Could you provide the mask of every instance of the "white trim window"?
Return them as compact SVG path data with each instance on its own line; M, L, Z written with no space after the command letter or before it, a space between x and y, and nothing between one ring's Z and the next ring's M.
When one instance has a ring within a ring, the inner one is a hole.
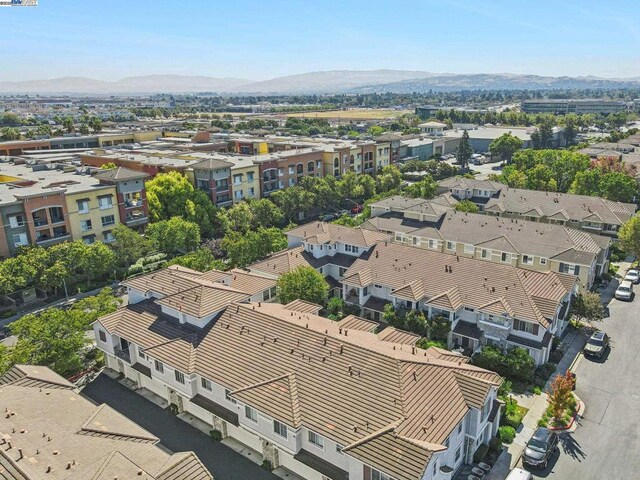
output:
M258 414L257 410L252 407L248 405L245 405L245 418L255 423L258 423Z
M447 241L446 244L446 249L450 251L454 251L456 248L456 244L455 242Z
M184 385L185 383L185 378L184 373L178 370L176 370L174 371L174 375L176 382L177 382Z
M322 450L324 450L324 438L320 435L317 433L310 430L308 432L308 439L309 443L313 445Z
M273 422L273 429L274 433L284 438L288 438L288 430L287 425L274 419Z
M532 265L534 260L534 257L529 255L526 255L526 254L522 256L522 263L528 265Z
M209 380L203 377L201 377L201 384L202 388L206 390L211 392L212 390L212 382Z
M235 404L237 403L236 399L231 396L231 392L229 389L225 389L225 399L229 402L233 404Z
M158 372L162 374L164 374L164 366L162 362L158 360L154 360L154 369Z
M548 260L547 258L541 257L540 258L540 264L542 265L546 265Z
M475 249L474 245L469 244L465 244L464 249L464 253L467 254L473 254L475 253Z

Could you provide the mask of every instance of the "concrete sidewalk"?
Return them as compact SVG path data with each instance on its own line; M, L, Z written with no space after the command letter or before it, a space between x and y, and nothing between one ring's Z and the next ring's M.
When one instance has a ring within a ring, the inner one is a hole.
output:
M609 283L606 289L602 292L601 296L601 300L604 305L608 305L613 298L616 290L620 282L626 273L631 267L635 260L635 256L630 255L625 258L625 260L616 264L620 267L616 275Z

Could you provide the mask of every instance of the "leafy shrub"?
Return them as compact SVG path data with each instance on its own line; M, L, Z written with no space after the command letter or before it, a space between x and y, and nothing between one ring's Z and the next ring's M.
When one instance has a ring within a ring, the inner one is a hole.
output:
M539 419L537 423L538 427L547 427L548 421L545 415L540 419Z
M494 371L511 381L520 382L530 382L533 378L535 370L535 361L524 348L518 347L512 348L504 354L500 348L493 346L485 346L481 351L472 357L472 363L480 367Z
M515 438L516 432L514 428L510 426L501 426L498 430L498 435L501 441L506 444L511 444Z
M548 362L538 367L535 373L546 380L549 379L552 374L556 372L557 366L555 363Z
M517 430L522 421L524 414L521 409L518 408L518 404L516 400L508 399L505 405L505 410L502 416L501 425L505 425L510 426Z
M177 405L172 403L172 404L169 405L169 410L172 414L177 415L179 412L178 406Z
M212 440L217 442L222 440L222 434L219 430L215 429L213 429L209 432L212 439Z
M498 396L502 398L504 398L508 396L512 391L512 382L508 380L504 380L498 390Z
M273 471L273 467L272 463L268 460L263 460L262 464L261 465L262 468L268 471Z
M532 390L535 395L541 395L542 391L540 387L536 386Z
M156 253L158 254L150 255L141 259L140 262L144 265L157 262L166 259L167 255L164 253Z
M481 444L476 451L473 456L473 459L474 463L478 463L482 461L485 457L487 454L489 450L489 446L485 444Z

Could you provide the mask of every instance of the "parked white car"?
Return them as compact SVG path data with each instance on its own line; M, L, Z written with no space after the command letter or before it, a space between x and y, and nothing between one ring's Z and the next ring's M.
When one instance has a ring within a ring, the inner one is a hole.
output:
M615 292L615 298L621 300L625 300L630 301L633 296L633 284L627 280L623 280Z
M628 270L623 280L627 280L637 285L640 281L640 270L631 269L629 270Z

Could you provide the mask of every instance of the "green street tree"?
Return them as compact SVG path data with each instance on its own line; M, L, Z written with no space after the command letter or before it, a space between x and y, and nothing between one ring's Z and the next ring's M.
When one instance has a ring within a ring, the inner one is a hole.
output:
M95 116L91 117L90 118L88 124L88 125L92 130L94 133L98 133L102 131L102 121L99 117Z
M509 132L504 134L491 142L489 149L492 156L498 157L508 165L511 161L514 153L523 148L523 142Z
M135 231L123 225L119 225L112 230L114 240L110 245L115 253L118 264L123 267L127 268L134 264L139 259L145 256L151 251L152 247L146 237L142 237Z
M195 250L200 243L201 239L199 226L196 223L185 220L180 217L173 217L168 220L159 221L151 224L147 227L146 234L152 244L159 250L168 254L173 254L177 252L185 253Z
M239 232L232 231L227 233L221 242L221 248L226 254L227 261L230 267L244 267L274 252L286 248L287 244L286 236L279 228L266 228L260 227L255 231L249 231L243 234Z
M583 292L578 295L576 299L572 302L571 309L571 314L580 321L585 321L589 323L596 321L601 321L604 317L604 308L601 302L600 295L594 292Z
M618 237L621 248L626 252L634 255L636 258L640 258L640 217L636 215L623 224L618 231Z
M306 266L301 266L283 275L277 280L277 291L278 299L282 304L286 304L294 300L299 299L318 304L322 304L327 297L328 291L328 285L322 275L313 268Z
M466 129L463 133L456 155L458 164L463 172L468 170L469 165L469 161L473 153L473 150L469 142L469 135Z
M399 188L402 183L402 175L399 169L394 165L388 165L380 170L376 176L377 193L382 193L391 191Z

